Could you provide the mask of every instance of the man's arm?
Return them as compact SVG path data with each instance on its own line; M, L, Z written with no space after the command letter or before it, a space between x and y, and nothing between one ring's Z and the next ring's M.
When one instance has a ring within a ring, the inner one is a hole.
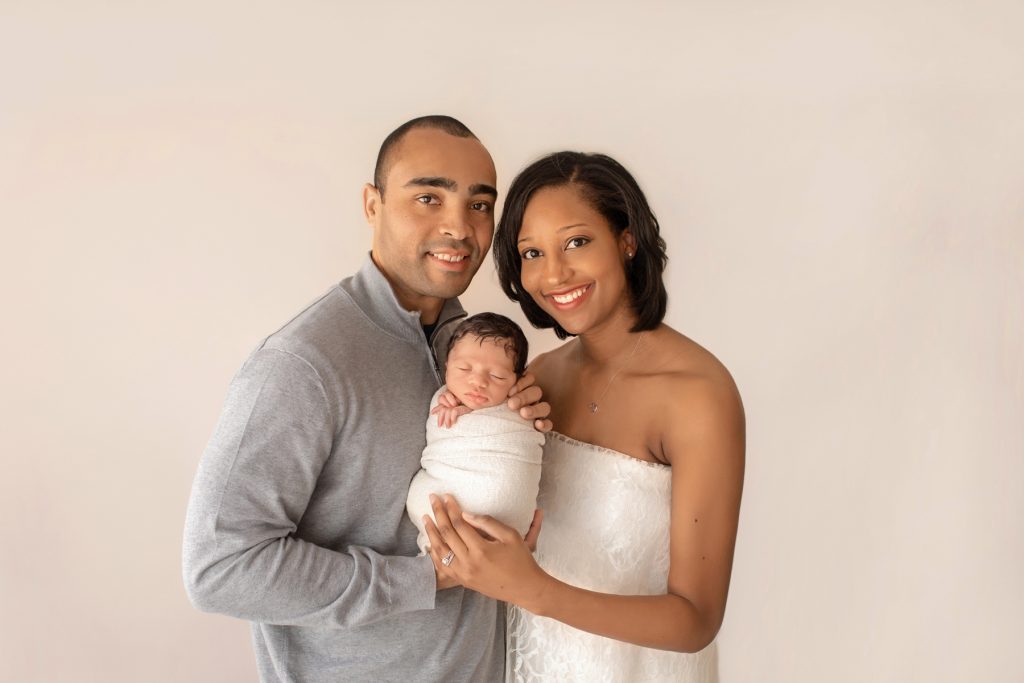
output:
M434 569L428 557L383 556L366 547L348 546L340 553L293 536L316 487L322 467L330 455L336 429L335 416L318 374L305 360L282 350L260 349L249 359L232 383L222 416L199 465L189 504L183 546L184 583L190 599L199 609L266 623L326 627L353 627L406 611L433 608L436 590Z

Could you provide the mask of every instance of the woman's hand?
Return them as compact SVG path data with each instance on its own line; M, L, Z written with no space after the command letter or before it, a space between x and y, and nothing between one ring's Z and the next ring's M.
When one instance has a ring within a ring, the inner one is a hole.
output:
M526 372L509 391L507 404L510 409L518 412L525 419L532 419L536 430L543 432L551 431L553 424L547 417L550 413L550 405L546 402L541 401L542 391L536 384L535 376L531 372Z
M519 605L527 609L542 602L544 593L552 579L534 561L530 549L535 543L540 530L540 519L537 515L525 540L513 529L488 516L471 515L463 512L455 500L447 494L443 501L435 495L431 495L431 504L434 515L434 522L425 517L425 525L430 544L430 553L436 567L442 567L464 586L493 598ZM445 568L443 560L451 550L453 554L450 564Z

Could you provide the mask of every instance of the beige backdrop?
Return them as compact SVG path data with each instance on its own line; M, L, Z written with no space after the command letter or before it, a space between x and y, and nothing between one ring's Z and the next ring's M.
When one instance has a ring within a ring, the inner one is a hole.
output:
M446 111L466 121L493 151L503 190L517 169L542 153L568 147L611 153L636 172L661 220L671 253L669 322L713 350L732 369L745 398L749 424L748 468L732 591L720 643L724 681L1024 681L1019 639L1024 632L1024 274L1024 7L1018 2L662 2L470 3L378 3L384 10L330 3L35 3L0 0L0 270L3 434L0 677L4 681L252 681L256 675L245 623L193 611L180 584L181 531L190 481L232 375L256 341L360 263L371 239L358 200L383 135L411 115ZM507 311L488 261L466 299L469 308ZM535 348L550 348L553 336L534 332Z

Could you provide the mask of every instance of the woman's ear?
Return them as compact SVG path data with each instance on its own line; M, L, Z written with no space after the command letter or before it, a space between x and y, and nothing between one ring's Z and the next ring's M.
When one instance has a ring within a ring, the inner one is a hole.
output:
M619 235L619 242L624 254L627 259L632 259L636 252L636 240L633 234L629 228L627 228Z

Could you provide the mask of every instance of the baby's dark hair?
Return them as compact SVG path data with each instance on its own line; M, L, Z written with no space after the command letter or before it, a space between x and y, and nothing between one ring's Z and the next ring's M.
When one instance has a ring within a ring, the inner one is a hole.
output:
M458 325L449 341L447 349L448 354L460 339L468 335L478 337L481 342L485 340L505 341L505 350L513 360L514 370L517 377L523 374L528 358L528 342L520 326L510 319L502 315L488 312L474 315L467 318Z

